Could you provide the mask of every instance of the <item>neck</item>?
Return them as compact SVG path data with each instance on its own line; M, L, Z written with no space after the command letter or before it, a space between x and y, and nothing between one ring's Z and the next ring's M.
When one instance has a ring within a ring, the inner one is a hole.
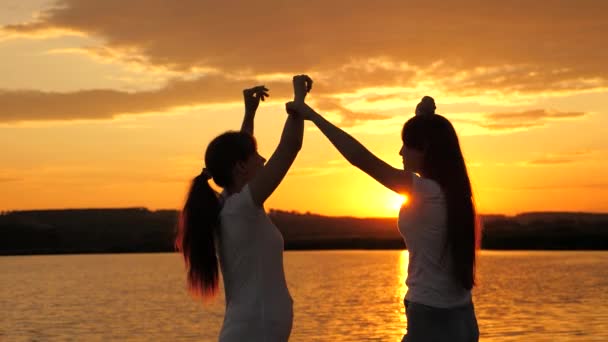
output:
M225 188L225 189L229 196L230 195L241 192L242 188L246 185L246 181L242 180L235 180L234 184Z

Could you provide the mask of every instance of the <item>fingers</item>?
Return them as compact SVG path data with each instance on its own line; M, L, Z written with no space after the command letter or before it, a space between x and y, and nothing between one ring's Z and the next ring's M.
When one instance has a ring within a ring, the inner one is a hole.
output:
M303 74L299 75L297 75L293 77L293 80L294 84L302 83L305 85L307 93L311 91L312 87L313 80L307 75Z
M263 85L259 86L257 86L252 89L254 90L253 94L255 97L259 97L263 102L265 99L265 97L269 97L269 93L267 92L270 90Z
M260 96L262 101L266 100L265 99L265 97L269 97L268 89L264 88L265 89L266 89L265 91L261 91L258 96Z
M243 94L245 98L249 98L251 97L255 98L259 98L263 101L264 101L266 97L270 97L268 91L270 90L263 85L259 85L254 87L243 90Z
M313 80L307 75L301 75L305 78L307 87L307 92L310 92L312 88L312 86Z

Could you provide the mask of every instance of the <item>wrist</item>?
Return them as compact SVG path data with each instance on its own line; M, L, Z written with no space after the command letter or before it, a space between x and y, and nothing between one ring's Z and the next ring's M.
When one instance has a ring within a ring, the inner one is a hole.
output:
M310 109L307 115L310 121L315 122L315 123L318 122L319 118L323 118L315 111L316 110Z

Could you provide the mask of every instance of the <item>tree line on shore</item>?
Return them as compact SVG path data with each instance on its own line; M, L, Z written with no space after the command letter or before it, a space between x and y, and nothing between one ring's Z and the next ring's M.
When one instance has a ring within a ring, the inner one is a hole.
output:
M151 211L144 208L127 208L123 209L77 209L20 211L4 212L0 214L0 255L84 253L172 252L177 219L179 214L177 210L165 210ZM482 249L538 250L608 250L608 214L541 212L520 214L515 216L491 215L481 215L482 229ZM269 215L283 234L286 250L347 249L402 249L406 247L398 232L396 218L372 218L332 217L306 213L270 210Z

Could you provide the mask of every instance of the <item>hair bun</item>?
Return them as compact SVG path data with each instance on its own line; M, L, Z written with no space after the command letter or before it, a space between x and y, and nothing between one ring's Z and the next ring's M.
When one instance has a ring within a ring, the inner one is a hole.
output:
M416 115L428 115L435 114L435 108L436 110L435 102L433 98L429 96L424 96L421 100L416 107L415 114Z

